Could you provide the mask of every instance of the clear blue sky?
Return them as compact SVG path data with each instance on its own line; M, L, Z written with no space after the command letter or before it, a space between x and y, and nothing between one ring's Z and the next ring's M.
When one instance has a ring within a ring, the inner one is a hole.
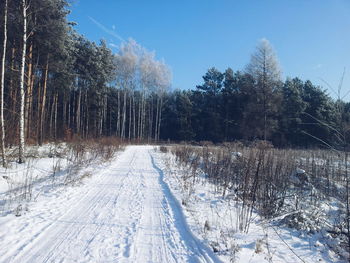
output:
M120 37L124 39L132 38L148 49L156 52L157 58L162 59L171 67L173 74L173 88L189 89L202 82L202 77L208 68L214 66L223 71L229 66L235 70L242 70L249 61L251 55L259 39L267 38L275 48L284 76L299 77L304 80L309 79L316 84L325 86L319 78L323 78L336 90L345 66L346 72L343 87L343 94L350 90L350 0L146 0L73 0L72 12L69 19L78 23L76 27L77 31L96 43L101 39L105 39L113 50L117 51L116 45L121 43ZM350 102L350 94L344 99ZM328 92L333 96L332 91Z

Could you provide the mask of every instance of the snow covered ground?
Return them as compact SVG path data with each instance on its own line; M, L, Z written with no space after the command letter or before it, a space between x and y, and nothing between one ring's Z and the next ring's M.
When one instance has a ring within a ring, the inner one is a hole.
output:
M111 161L104 163L90 163L73 172L92 176L78 176L79 182L67 183L62 182L68 166L62 159L61 170L53 177L52 169L58 162L50 158L40 158L34 163L11 168L18 176L17 183L26 178L28 166L32 169L34 179L30 193L35 196L24 204L21 213L11 212L3 213L0 217L0 262L148 262L309 262L342 262L337 256L319 241L320 236L311 235L262 221L255 213L247 234L238 231L236 222L239 209L239 203L215 193L213 186L204 179L192 189L185 189L180 177L189 172L177 166L170 154L164 154L154 150L154 146L129 146ZM1 201L10 189L9 180L15 181L16 176L10 175L4 179L0 193ZM41 176L34 174L41 170Z
M203 244L189 230L181 206L164 181L164 175L154 158L153 146L130 146L111 163L90 169L91 177L84 178L83 184L74 185L48 190L30 203L28 210L16 217L13 213L0 217L0 262L178 262L220 262L219 258L213 253L211 248Z
M216 251L217 256L224 262L257 263L264 262L287 262L291 263L304 262L310 263L319 262L348 262L341 259L322 242L323 237L323 233L311 234L276 224L272 221L264 221L257 214L253 212L250 224L249 231L246 233L239 231L238 226L239 217L241 206L239 200L235 200L229 193L224 199L221 192L216 191L217 187L211 183L203 176L197 177L196 183L191 183L194 177L188 176L192 173L188 167L179 167L171 153L162 153L158 152L155 156L164 172L166 181L175 197L182 203L183 211L191 230L202 242L206 244Z

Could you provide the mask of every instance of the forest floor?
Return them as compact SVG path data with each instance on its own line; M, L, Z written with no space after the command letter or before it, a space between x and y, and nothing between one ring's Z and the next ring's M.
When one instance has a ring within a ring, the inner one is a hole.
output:
M36 195L21 212L5 213L0 217L0 262L157 262L311 262L341 262L337 257L319 242L316 236L311 236L285 228L272 228L257 218L252 222L248 233L235 232L230 228L233 224L235 210L230 203L213 193L210 187L204 186L193 190L193 198L184 203L184 197L180 185L180 181L176 179L176 166L175 173L169 174L166 167L166 155L154 150L154 146L129 146L122 152L117 153L116 157L109 162L85 167L81 173L92 175L83 177L79 183L69 184L56 188L39 187ZM1 187L0 194L6 194L6 187ZM40 179L37 184L44 184ZM227 234L231 237L228 241ZM217 253L212 252L217 249Z

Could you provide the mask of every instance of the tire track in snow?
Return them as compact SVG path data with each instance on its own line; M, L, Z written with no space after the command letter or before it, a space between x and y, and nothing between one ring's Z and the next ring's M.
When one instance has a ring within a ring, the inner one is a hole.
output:
M220 262L220 261L210 248L201 243L198 238L193 235L188 226L184 215L181 207L179 203L176 199L171 192L169 187L164 181L164 174L162 170L157 166L151 153L150 154L151 162L153 167L159 174L159 183L163 191L164 197L169 209L164 213L174 220L173 222L180 235L182 239L186 245L193 253L193 255L190 255L189 260L191 262ZM168 215L170 211L172 211L172 215Z
M188 227L180 205L171 193L169 188L163 180L163 173L156 165L151 153L152 146L129 146L119 157L117 161L87 181L83 187L89 188L78 202L75 197L71 202L69 210L49 223L45 221L47 227L40 233L12 251L12 255L5 260L0 256L0 262L123 262L220 262L214 253L193 236ZM44 229L41 225L37 229Z
M107 202L102 202L104 200L105 194L102 190L95 187L97 186L92 186L92 190L97 189L90 197L91 190L86 194L83 199L59 219L50 224L50 226L34 240L23 249L20 254L8 261L11 262L47 262L51 259L60 254L61 251L70 246L70 245L88 225L93 224L94 220L91 220L92 224L79 219L84 219L94 212L95 209L99 207L105 207L110 200L110 196ZM116 193L120 193L123 188L125 188L125 182L129 177L130 170L128 171ZM134 154L129 164L132 166L136 156ZM109 172L108 171L98 175L100 177L104 175ZM85 249L89 246L89 242L86 243ZM104 223L102 222L99 227L100 229ZM115 199L118 199L119 195L116 195ZM48 242L44 239L49 239L49 242ZM59 247L63 245L63 249ZM47 232L52 232L46 235ZM74 219L78 218L78 221ZM28 250L32 250L29 253ZM27 257L31 255L29 259Z

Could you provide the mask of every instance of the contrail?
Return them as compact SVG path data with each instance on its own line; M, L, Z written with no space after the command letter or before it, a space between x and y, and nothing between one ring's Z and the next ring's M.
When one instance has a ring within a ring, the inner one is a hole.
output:
M109 43L110 46L114 48L118 48L119 46L113 43Z
M123 38L112 30L111 30L107 28L103 25L93 18L89 16L87 17L96 25L105 32L110 35L116 38L122 42L126 42L124 38Z

